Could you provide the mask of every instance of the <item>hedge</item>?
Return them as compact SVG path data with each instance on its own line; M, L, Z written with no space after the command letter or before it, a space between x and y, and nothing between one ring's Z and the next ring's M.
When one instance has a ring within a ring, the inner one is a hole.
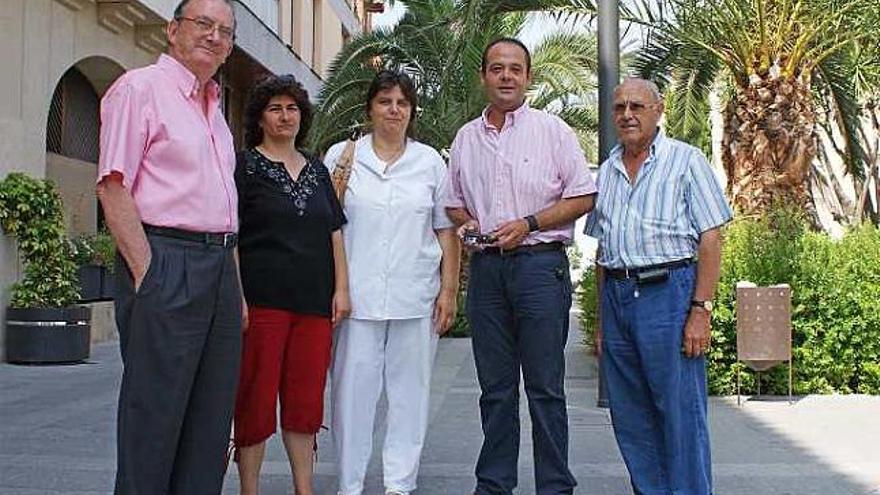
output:
M756 387L755 374L736 361L735 304L736 281L747 280L763 286L788 282L792 288L792 308L794 385L796 394L823 393L855 393L880 394L880 232L875 226L866 224L852 229L839 241L812 230L800 215L779 209L765 218L737 220L725 228L721 278L712 317L713 344L708 356L709 389L712 394L734 394L736 367L741 366L744 393L754 393ZM578 302L582 311L581 320L586 339L591 342L595 324L595 282L593 271L587 269L579 285ZM787 365L783 364L761 374L762 394L787 394Z

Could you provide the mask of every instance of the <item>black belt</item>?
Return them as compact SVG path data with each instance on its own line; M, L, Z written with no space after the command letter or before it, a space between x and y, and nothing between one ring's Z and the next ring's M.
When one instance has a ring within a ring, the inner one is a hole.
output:
M479 252L486 254L492 254L506 256L516 255L517 254L555 251L564 249L564 243L557 241L552 242L539 243L531 245L521 245L511 249L502 249L494 246L486 247Z
M239 236L235 233L220 233L198 232L189 231L175 228L155 226L143 224L143 228L146 233L159 236L184 240L209 245L220 246L224 248L231 248L236 246Z
M605 274L611 278L620 279L625 279L634 278L638 273L645 272L650 270L666 268L672 269L687 266L693 263L693 259L691 258L684 259L647 266L619 269L613 269L605 268Z

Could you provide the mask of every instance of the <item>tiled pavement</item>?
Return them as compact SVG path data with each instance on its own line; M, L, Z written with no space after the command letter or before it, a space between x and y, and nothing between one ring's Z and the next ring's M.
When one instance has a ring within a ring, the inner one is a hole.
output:
M750 401L740 408L729 398L713 398L710 404L717 495L880 495L880 397L850 396L808 397L790 405L783 401ZM111 492L115 458L114 441L115 405L121 367L115 343L95 345L89 363L72 366L35 367L0 364L0 495L63 494L105 494ZM417 495L456 495L469 493L473 488L472 471L481 439L477 402L478 394L469 340L443 339L439 349L432 388L431 424L423 457ZM596 408L596 365L578 342L578 334L572 331L566 378L570 420L571 465L579 484L577 494L629 495L626 473L616 448L607 411ZM278 437L272 438L263 471L263 495L291 493L289 468ZM335 454L326 433L320 436L319 457L316 469L316 494L334 494L333 462ZM534 494L529 420L523 397L519 494ZM375 451L368 475L366 495L381 494L380 429L376 434ZM228 476L224 494L239 493L233 466Z

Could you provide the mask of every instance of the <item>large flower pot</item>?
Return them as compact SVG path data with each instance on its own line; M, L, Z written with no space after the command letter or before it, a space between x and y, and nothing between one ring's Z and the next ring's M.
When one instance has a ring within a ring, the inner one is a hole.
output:
M102 267L101 284L101 300L111 300L115 299L115 273L105 267Z
M94 301L102 298L102 282L104 267L96 265L91 264L87 265L82 265L78 267L77 273L80 289L80 301Z
M7 308L6 319L6 360L13 363L32 364L72 363L88 359L90 351L90 309L86 307L70 307L66 308Z

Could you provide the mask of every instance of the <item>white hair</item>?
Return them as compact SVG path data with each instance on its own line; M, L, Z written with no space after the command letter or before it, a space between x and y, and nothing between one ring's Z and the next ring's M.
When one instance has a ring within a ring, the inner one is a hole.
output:
M658 86L652 81L645 79L637 77L628 77L623 80L623 82L615 88L615 92L623 86L627 84L636 84L641 85L647 88L651 94L655 101L663 101L662 95L660 91Z

